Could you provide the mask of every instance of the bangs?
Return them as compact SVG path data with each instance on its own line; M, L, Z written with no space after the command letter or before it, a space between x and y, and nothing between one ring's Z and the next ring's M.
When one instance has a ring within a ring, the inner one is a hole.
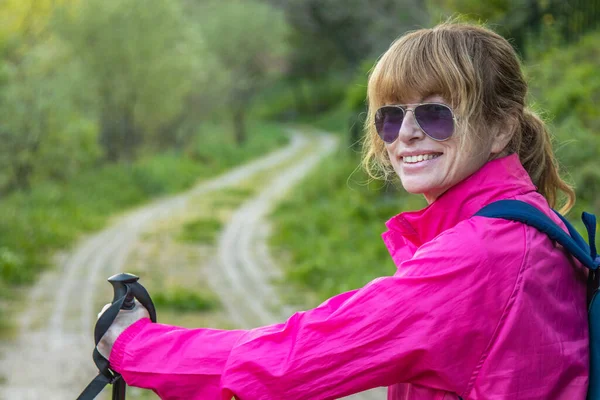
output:
M379 61L373 71L369 80L368 93L370 107L372 111L386 104L405 104L422 100L431 95L439 95L455 109L465 112L466 103L472 103L474 97L473 85L468 84L476 81L472 67L469 62L464 62L460 56L461 52L457 51L459 46L454 35L445 35L443 31L429 30L421 30L409 34L394 42L390 48Z

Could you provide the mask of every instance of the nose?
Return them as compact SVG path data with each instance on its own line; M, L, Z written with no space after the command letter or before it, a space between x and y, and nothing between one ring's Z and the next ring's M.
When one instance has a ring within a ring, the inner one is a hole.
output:
M423 138L424 134L418 124L415 118L413 109L406 109L405 115L401 126L399 131L399 135L397 140L407 144Z

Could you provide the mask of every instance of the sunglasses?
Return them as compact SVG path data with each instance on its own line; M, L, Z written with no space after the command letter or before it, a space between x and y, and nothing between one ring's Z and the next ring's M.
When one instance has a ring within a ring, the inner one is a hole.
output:
M449 139L454 132L455 124L455 117L450 107L444 104L438 103L419 103L421 104L401 105L392 105L384 106L378 109L375 115L375 126L378 134L384 142L391 144L397 139L406 113L410 111L412 112L419 127L425 134L434 140L439 141L443 141ZM408 106L414 106L410 109Z

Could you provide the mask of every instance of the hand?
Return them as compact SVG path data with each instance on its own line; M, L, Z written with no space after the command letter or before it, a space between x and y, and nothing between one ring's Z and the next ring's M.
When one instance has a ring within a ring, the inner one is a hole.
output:
M143 318L150 318L149 314L146 308L140 304L136 299L134 309L128 310L120 310L115 319L107 331L101 339L97 346L98 352L108 360L112 349L112 348L119 335L135 322ZM98 319L111 305L110 303L105 305L98 315Z

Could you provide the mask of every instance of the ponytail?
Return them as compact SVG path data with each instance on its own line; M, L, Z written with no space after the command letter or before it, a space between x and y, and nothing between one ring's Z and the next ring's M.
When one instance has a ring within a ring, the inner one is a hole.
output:
M565 214L573 207L576 197L574 189L560 177L558 162L553 152L551 137L544 123L537 115L526 108L520 119L520 127L514 135L508 147L510 151L518 154L522 164L540 193L546 198L550 206L554 208L558 206L560 191L566 196L566 200L559 210L561 214Z

